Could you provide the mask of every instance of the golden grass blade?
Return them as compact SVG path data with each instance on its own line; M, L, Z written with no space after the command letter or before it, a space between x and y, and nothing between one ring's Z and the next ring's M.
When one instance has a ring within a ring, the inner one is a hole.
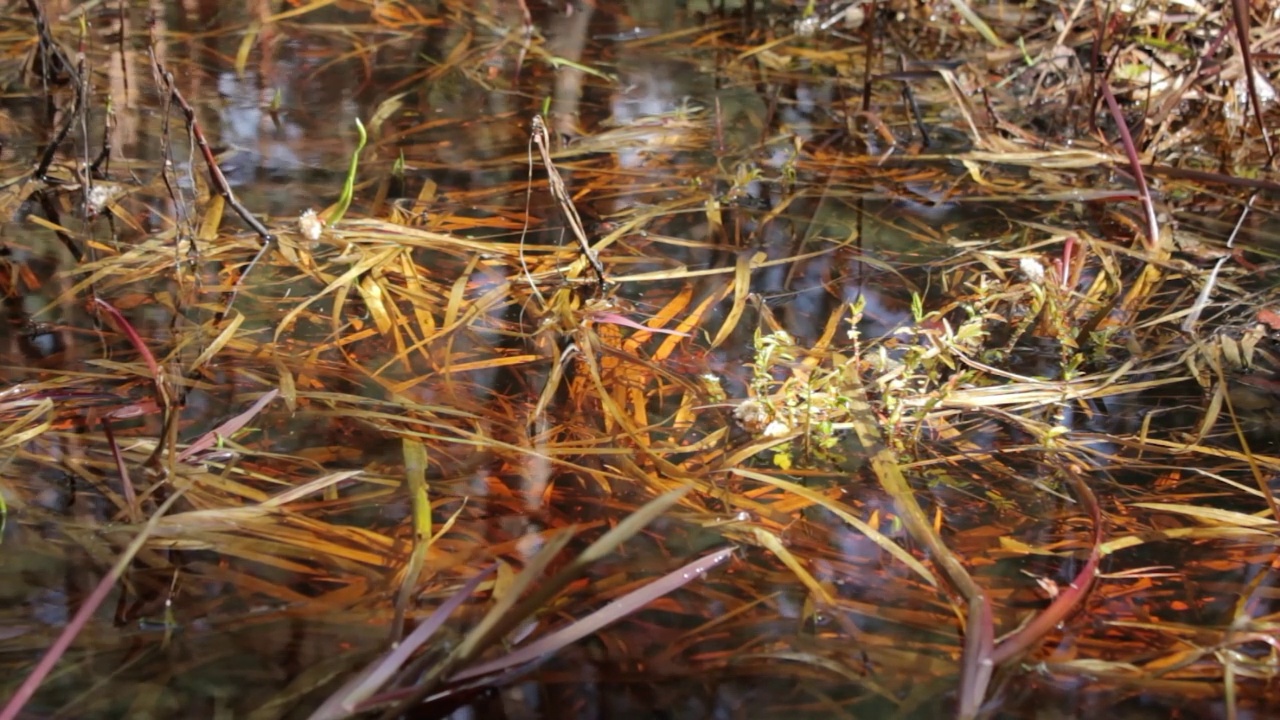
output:
M281 358L278 344L272 343L270 348L272 362L276 369L280 393L290 414L296 413L298 408L298 393L294 374Z
M321 492L342 482L359 476L365 471L359 470L350 470L333 473L316 479L282 492L260 503L260 507L268 508L281 507L315 493Z
M51 399L45 398L36 402L22 415L0 426L0 449L19 446L39 436L52 427L54 405Z
M220 333L214 339L188 367L187 372L193 373L200 370L232 340L243 323L245 318L242 314L234 311Z
M833 513L906 566L935 588L939 584L933 573L906 550L871 526L854 516L848 507L841 503L809 488L771 475L741 468L736 468L730 471L735 474L777 487L804 499Z
M812 576L791 551L787 549L776 535L759 526L752 526L750 530L757 543L771 552L789 569L793 572L800 581L809 591L813 597L826 606L835 605L835 600L826 589Z
M243 77L248 60L254 45L261 31L261 25L256 22L252 22L246 30L237 48L233 62L233 68L237 77Z
M374 268L380 267L401 251L399 247L390 247L363 255L355 264L332 282L320 292L306 299L287 313L277 326L273 336L273 341L278 342L281 334L291 328L298 318L312 303L337 290L347 288L365 273Z
M714 349L724 342L736 328L746 306L750 291L752 271L758 268L767 257L764 253L758 252L750 255L744 254L739 256L734 275L733 294L733 303L722 324L710 344L710 348Z
M358 281L355 285L371 315L379 332L385 335L390 334L394 324L386 300L386 294L377 280L372 275L366 275Z
M401 272L405 279L405 284L411 298L427 298L425 287L410 254L406 253L400 256L401 262ZM423 338L432 336L436 330L435 316L430 312L426 302L412 301L411 308L418 325L418 337ZM422 352L425 356L425 348Z
M219 228L225 207L225 199L221 194L213 193L206 204L197 233L197 239L210 244L217 239Z
M413 548L405 568L396 602L391 634L394 642L398 642L403 634L403 625L412 595L415 589L432 542L432 510L426 478L428 459L426 448L422 441L406 437L402 442L408 491L413 510Z
M1280 524L1273 519L1222 509L1174 503L1153 503L1142 502L1130 504L1133 507L1139 507L1160 512L1167 512L1194 518L1211 525L1253 529L1264 529L1274 532L1280 531Z

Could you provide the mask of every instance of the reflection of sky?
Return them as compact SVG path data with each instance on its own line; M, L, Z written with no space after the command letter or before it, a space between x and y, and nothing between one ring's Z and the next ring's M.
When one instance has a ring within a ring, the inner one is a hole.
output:
M617 63L621 77L617 89L610 98L611 124L617 127L652 128L642 142L629 141L616 151L620 167L634 169L649 165L666 168L667 163L654 163L651 158L654 153L668 157L671 150L666 141L674 134L684 134L688 130L677 126L692 119L705 125L714 112L716 90L713 77L688 60L669 57L659 48L623 48Z
M291 113L284 111L277 113L278 125L266 110L272 103L278 88L281 106L286 108L299 106L299 91L304 89L298 79L299 69L285 59L274 65L281 79L272 87L262 88L254 74L248 73L241 77L230 71L219 74L217 80L218 93L224 100L219 111L221 141L232 151L221 167L231 184L238 187L251 184L259 175L288 177L312 167L323 167L333 164L333 158L325 156L319 148L326 147L323 143L308 151L304 138L322 128L304 128ZM353 116L355 111L344 98L326 119ZM330 127L344 126L342 122Z
M288 142L301 140L302 131L283 114L279 114L281 126L277 127L262 109L272 101L270 94L259 87L251 74L238 78L232 71L218 74L217 84L218 92L225 100L219 111L222 141L236 151L226 159L222 168L232 186L247 185L255 179L257 169L261 168L269 173L296 170L303 164Z
M621 126L632 125L643 118L677 110L680 106L680 98L688 97L689 89L678 84L673 76L663 77L655 71L659 66L655 65L630 68L626 79L628 83L623 92L616 94L611 107L616 123Z
M675 76L660 73L658 63L651 66L641 64L634 68L629 68L623 89L612 96L611 107L614 124L620 127L625 127L644 123L653 117L676 111L680 106L681 98L687 98L689 89L676 81ZM616 151L620 168L635 169L645 166L650 150L625 145ZM664 132L664 128L656 126L653 131L655 138Z

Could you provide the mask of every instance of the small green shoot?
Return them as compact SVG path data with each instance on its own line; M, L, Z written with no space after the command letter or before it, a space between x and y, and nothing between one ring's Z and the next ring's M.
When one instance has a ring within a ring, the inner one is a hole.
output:
M360 153L366 145L367 135L361 120L357 116L355 123L358 134L358 141L357 146L352 156L349 168L340 197L332 212L327 220L327 224L331 227L335 226L345 214L352 200Z

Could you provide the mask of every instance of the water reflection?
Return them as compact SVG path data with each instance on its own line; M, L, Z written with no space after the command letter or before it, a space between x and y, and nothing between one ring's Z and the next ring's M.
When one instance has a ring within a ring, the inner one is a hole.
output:
M849 81L802 58L784 74L726 66L725 54L744 52L715 34L654 35L654 31L752 32L744 16L720 24L674 2L534 7L545 44L529 45L518 2L473 8L425 3L442 20L406 33L393 22L408 4L298 8L196 2L127 8L127 26L158 10L159 58L195 106L233 188L255 214L286 218L336 198L353 148L353 118L371 124L354 216L407 200L413 225L524 244L532 261L571 242L528 145L528 120L546 107L557 131L554 153L568 187L616 269L618 308L635 325L660 314L672 296L688 295L677 316L699 313L686 342L648 334L629 349L605 341L620 324L596 315L590 336L557 331L549 299L529 295L530 272L495 247L439 250L405 232L355 249L335 234L287 259L273 246L234 307L246 326L222 355L187 374L178 440L196 439L286 377L302 400L297 408L272 408L251 437L224 437L195 471L190 510L265 502L294 478L358 469L360 478L295 504L271 535L247 520L186 516L195 528L160 528L161 544L140 557L112 617L101 621L36 712L120 717L133 711L126 693L85 699L84 681L104 677L153 697L149 711L177 716L298 715L387 640L388 607L415 541L414 504L405 489L405 437L433 443L425 475L435 539L424 562L431 584L411 609L418 621L453 588L451 572L503 558L500 591L556 530L572 523L600 532L635 500L628 463L662 459L661 479L675 483L686 461L740 498L777 498L729 473L728 458L752 442L726 401L679 393L689 378L713 372L732 399L751 395L761 336L781 327L810 347L824 337L886 343L878 382L892 383L901 357L932 348L925 333L898 338L946 293L982 300L972 275L938 276L936 267L979 244L1003 247L1031 216L1082 224L1085 211L1059 204L965 203L970 172L890 158L915 132L905 120L871 140L852 132ZM665 706L678 717L851 716L937 717L949 711L959 633L950 599L833 512L797 504L773 518L725 504L712 524L683 509L599 565L565 601L610 602L642 578L754 528L778 533L822 591L815 593L764 547L744 546L740 563L547 660L534 676L454 711L453 717L632 716ZM3 611L26 660L46 645L136 526L113 454L85 439L108 419L144 474L128 481L163 496L167 469L147 456L166 425L143 401L152 391L132 346L75 304L89 286L48 228L36 232L15 217L4 221L5 263L31 274L8 287L9 330L39 319L51 327L4 337L3 377L18 384L48 365L70 385L109 383L104 404L137 412L58 428L14 456L11 504L23 525L0 569ZM75 215L74 194L59 198L98 258L159 246L174 273L156 280L147 264L127 279L96 278L92 292L109 297L172 367L190 368L217 336L187 339L217 311L260 247L255 237L210 233L206 247L190 245L211 202L200 156L152 89L144 40L126 32L129 42L94 47L115 112L95 112L61 169L74 179L86 139L109 137L118 149L111 173L137 183L105 221ZM1148 396L1067 405L1031 419L966 407L933 428L912 428L881 407L890 438L918 456L909 468L941 526L997 594L999 629L1013 630L1044 603L1024 574L1065 585L1079 568L1076 507L1064 500L1035 430L1050 423L1089 433L1139 432L1155 400ZM891 541L910 547L894 506L860 465L867 449L844 443L820 470L798 469L788 480L839 499ZM566 345L595 336L603 359L643 354L652 387L614 368L606 390L636 410L629 427L561 388L593 380ZM1128 691L1075 701L1050 664L999 688L1011 716L1040 717L1039 698L1054 697L1066 715L1098 711ZM1033 337L1009 349L1015 370L1053 382L1061 377L1061 348ZM32 152L50 137L43 102L15 102L16 152ZM87 558L35 567L17 560L45 542L83 548ZM320 311L284 328L280 317L302 297L319 299ZM1045 652L1060 663L1089 628L1086 620ZM1007 550L994 531L1058 553L1045 557ZM555 411L528 418L563 357L564 376L545 401ZM1229 592L1202 606L1198 621L1225 622ZM581 608L553 611L520 632L546 632ZM1128 451L1113 439L1072 437L1102 456ZM800 381L814 368L793 357L770 371ZM1195 404L1171 392L1168 429L1194 425L1175 408ZM1100 600L1114 619L1140 615L1119 597ZM296 541L323 521L334 524L312 547ZM360 267L369 253L403 251L392 263ZM982 462L1007 451L1018 478ZM830 328L861 302L862 324ZM543 267L544 277L568 278L568 260ZM781 462L766 455L740 464L779 471ZM1011 276L1007 256L975 259ZM104 4L91 17L107 24L119 12ZM967 320L960 306L929 326ZM436 652L456 644L461 629L450 628ZM961 367L950 390L972 390ZM273 11L298 15L263 24ZM343 272L357 283L335 291Z

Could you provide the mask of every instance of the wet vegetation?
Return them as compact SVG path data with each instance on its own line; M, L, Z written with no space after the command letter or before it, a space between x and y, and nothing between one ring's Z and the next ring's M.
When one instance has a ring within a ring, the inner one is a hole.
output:
M7 2L0 24L0 297L0 495L4 528L0 548L0 717L95 717L1260 718L1280 713L1280 601L1278 200L1272 145L1280 17L1270 4L1120 3L600 1L24 2Z

